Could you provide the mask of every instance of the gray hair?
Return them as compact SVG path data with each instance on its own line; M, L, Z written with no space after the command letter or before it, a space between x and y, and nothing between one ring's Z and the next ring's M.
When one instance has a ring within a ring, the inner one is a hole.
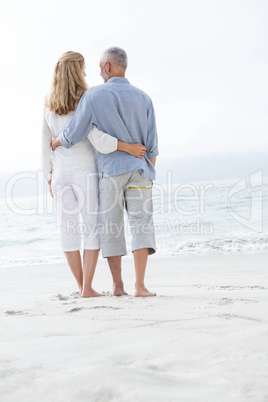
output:
M102 56L102 60L105 61L109 61L113 63L117 66L124 67L122 68L126 69L128 64L128 60L126 52L122 49L118 47L112 47L106 50L105 50Z

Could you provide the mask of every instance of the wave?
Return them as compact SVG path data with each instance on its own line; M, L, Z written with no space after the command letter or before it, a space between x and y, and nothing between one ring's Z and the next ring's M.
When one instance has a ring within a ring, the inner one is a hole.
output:
M167 245L167 242L157 242L157 251L156 255L163 256L187 255L234 254L268 253L268 234L263 234L252 239L227 237L227 238L204 240L195 239L195 240L182 241ZM21 266L32 265L57 264L66 262L62 254L53 255L34 256L21 258L11 258L0 259L0 263L1 267ZM131 249L128 245L128 255L131 255Z
M3 248L8 247L12 248L18 246L25 246L30 245L34 243L39 243L44 242L49 240L49 238L45 238L35 237L28 239L26 239L22 237L23 238L17 239L11 239L1 240L0 243L0 249Z
M10 267L14 266L18 267L38 265L53 264L57 264L64 263L65 261L64 257L61 255L51 255L49 256L29 257L30 258L24 257L26 258L10 258L0 259L0 264L1 268Z
M193 254L238 254L236 253L246 254L258 252L268 252L268 234L263 235L263 234L255 238L250 239L235 237L220 238L216 239L198 240L188 240L180 241L175 244L170 244L168 248L164 243L158 245L159 253L164 254L174 255Z

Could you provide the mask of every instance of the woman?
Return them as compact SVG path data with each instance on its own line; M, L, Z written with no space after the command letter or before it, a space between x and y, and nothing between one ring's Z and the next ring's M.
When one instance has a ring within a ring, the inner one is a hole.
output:
M139 144L126 144L107 134L102 132L94 125L86 138L69 149L58 147L52 154L51 149L51 140L58 136L69 123L82 96L88 89L85 80L85 62L83 56L76 52L66 52L60 58L55 67L51 90L45 101L42 135L42 165L44 176L48 183L50 195L56 200L57 223L60 228L60 234L61 246L65 254L67 261L76 280L82 297L96 297L102 295L91 288L99 252L98 217L98 181L96 165L96 154L93 146L101 153L109 153L119 150L127 152L136 157L142 157L147 149ZM80 254L81 242L81 233L84 234L83 268ZM79 221L80 213L82 217L82 227Z

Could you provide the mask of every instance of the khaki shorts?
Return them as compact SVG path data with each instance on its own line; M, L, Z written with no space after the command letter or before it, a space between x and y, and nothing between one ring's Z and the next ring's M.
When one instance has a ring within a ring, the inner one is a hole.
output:
M124 207L126 210L127 214L132 236L132 252L138 249L144 248L148 248L149 255L155 253L156 249L153 222L152 183L150 179L145 178L140 175L139 171L114 176L100 179L99 185L100 193L100 221L101 225L100 232L102 253L103 257L122 256L127 254L124 227Z

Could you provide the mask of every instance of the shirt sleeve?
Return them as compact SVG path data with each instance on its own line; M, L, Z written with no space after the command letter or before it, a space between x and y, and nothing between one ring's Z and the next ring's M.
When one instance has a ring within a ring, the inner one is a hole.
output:
M49 182L51 180L52 174L52 165L51 152L51 148L52 134L47 123L47 121L45 115L45 111L44 109L43 118L42 131L41 152L41 161L44 178Z
M108 134L104 133L101 131L93 124L93 125L90 131L87 136L88 139L92 144L97 151L101 153L106 154L111 153L117 150L118 139Z
M158 147L158 138L156 124L154 109L152 102L150 102L149 108L147 112L147 144L145 144L147 148L147 154L149 158L153 158L157 156L159 154Z
M59 134L59 139L63 146L68 149L72 147L75 144L83 140L91 130L93 122L92 121L93 117L92 108L90 104L91 102L91 95L87 95L87 91L80 100L78 106L74 115L71 121L67 127Z

